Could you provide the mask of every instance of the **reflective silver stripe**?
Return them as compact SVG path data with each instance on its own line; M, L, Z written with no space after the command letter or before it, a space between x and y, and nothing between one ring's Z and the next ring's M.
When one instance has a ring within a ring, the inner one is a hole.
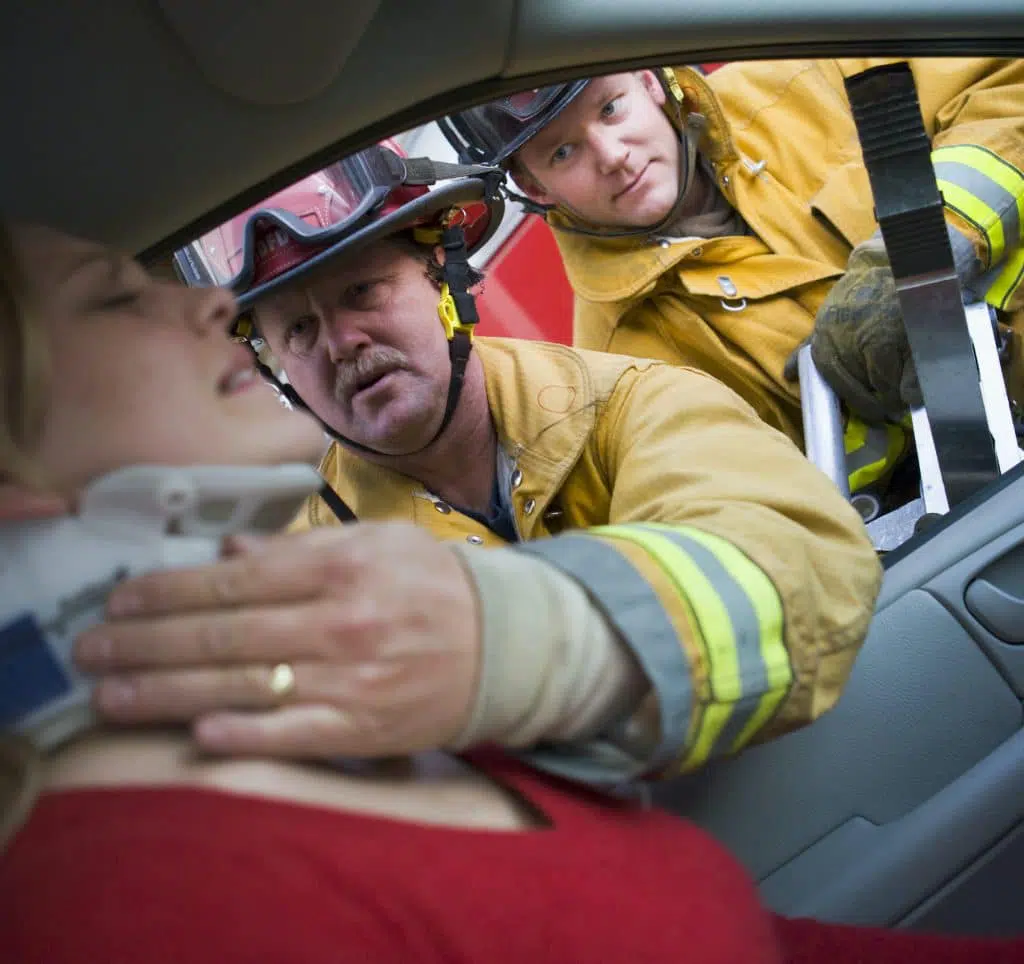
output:
M937 178L959 185L990 208L1002 222L1005 242L1007 249L1015 247L1021 236L1021 225L1015 196L985 174L966 164L948 161L939 161L934 164Z
M880 462L884 463L888 455L888 433L885 426L867 425L863 443L854 450L846 454L846 463L848 472L851 476L854 472Z
M695 540L664 527L638 526L666 537L684 551L703 572L716 591L729 615L735 638L735 647L742 695L733 704L732 713L713 744L709 757L719 756L728 752L758 709L762 698L770 687L762 650L760 626L757 613L745 589L728 571L714 554ZM707 675L712 686L712 698L717 702L734 702L721 699L714 691L715 672L712 665ZM709 644L709 660L713 661L714 655Z
M1007 310L1011 301L1024 281L1024 248L1020 248L1015 252L1002 264L992 271L990 279L985 279L990 282L985 288L985 300L991 305L1001 310Z
M989 246L991 262L996 263L1020 243L1021 219L1017 196L1014 192L1022 178L1014 168L993 167L994 178L972 164L947 158L962 156L995 165L1002 164L1001 160L987 152L963 147L952 147L938 150L933 154L936 177L945 205L975 226L983 233ZM998 182L995 177L1006 180L1008 187Z
M678 759L687 738L693 702L691 671L683 645L658 596L632 563L608 542L593 536L564 534L554 538L518 544L515 550L532 553L545 559L574 578L588 590L633 651L654 687L659 703L662 740L650 762L650 769L661 769Z
M646 760L641 761L622 748L604 739L598 738L583 744L540 744L528 750L514 752L515 756L523 760L535 769L579 783L588 783L625 795L635 792L637 779L650 770Z

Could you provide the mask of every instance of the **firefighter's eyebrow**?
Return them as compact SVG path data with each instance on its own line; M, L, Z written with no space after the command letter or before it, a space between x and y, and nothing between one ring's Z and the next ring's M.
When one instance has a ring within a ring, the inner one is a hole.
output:
M557 117L547 125L531 139L538 149L543 151L560 145L570 138L563 130L564 121L564 114ZM615 87L606 77L594 78L583 93L584 103L591 107L597 107L618 94Z
M567 139L567 135L563 132L562 127L558 124L560 120L564 125L564 118L556 118L532 139L537 148L543 151L552 148L561 144Z
M584 92L584 96L588 96L588 102L593 106L602 105L606 102L629 91L621 76L614 77L603 77L595 79Z

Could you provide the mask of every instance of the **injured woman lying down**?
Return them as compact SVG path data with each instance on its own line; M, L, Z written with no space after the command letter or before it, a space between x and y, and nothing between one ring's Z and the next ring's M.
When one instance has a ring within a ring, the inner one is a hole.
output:
M89 681L75 670L66 640L100 618L109 588L127 573L210 562L224 550L224 533L282 529L303 498L320 484L308 461L323 447L321 429L249 375L251 358L227 335L236 313L232 295L220 289L187 289L106 248L37 226L6 225L0 233L0 546L0 958L13 964L305 962L397 962L747 964L793 962L1024 962L1024 942L950 938L783 919L764 908L748 874L722 846L685 820L535 772L498 750L482 749L427 765L422 759L367 761L361 768L202 756L186 730L98 726L89 709Z

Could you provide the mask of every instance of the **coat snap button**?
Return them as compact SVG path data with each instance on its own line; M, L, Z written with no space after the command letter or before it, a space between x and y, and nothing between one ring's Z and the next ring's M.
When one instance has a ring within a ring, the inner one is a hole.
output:
M738 290L730 277L725 275L719 275L717 280L723 293L730 298L735 298L738 293Z
M523 480L523 474L521 470L517 468L513 472L511 476L511 485L513 489L519 488Z
M478 535L469 535L466 540L469 544L476 545L482 545L484 540Z
M452 511L450 506L446 503L442 501L438 501L434 503L435 510L443 514L448 514Z
M536 506L536 501L531 498L526 501L524 505L524 511L526 515L532 514Z

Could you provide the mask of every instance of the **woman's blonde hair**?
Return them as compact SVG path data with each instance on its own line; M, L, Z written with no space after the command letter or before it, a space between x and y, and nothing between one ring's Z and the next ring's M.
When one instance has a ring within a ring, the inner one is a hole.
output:
M9 225L0 220L0 482L18 482L30 485L41 483L41 479L32 454L41 432L45 409L47 373L47 348L41 327L35 320L36 310L26 281L16 258Z
M44 419L47 378L47 349L44 334L35 319L36 312L28 285L16 259L10 227L0 218L0 483L41 484L41 474L32 456ZM0 850L28 816L38 792L39 778L39 758L27 742L13 735L0 733Z

